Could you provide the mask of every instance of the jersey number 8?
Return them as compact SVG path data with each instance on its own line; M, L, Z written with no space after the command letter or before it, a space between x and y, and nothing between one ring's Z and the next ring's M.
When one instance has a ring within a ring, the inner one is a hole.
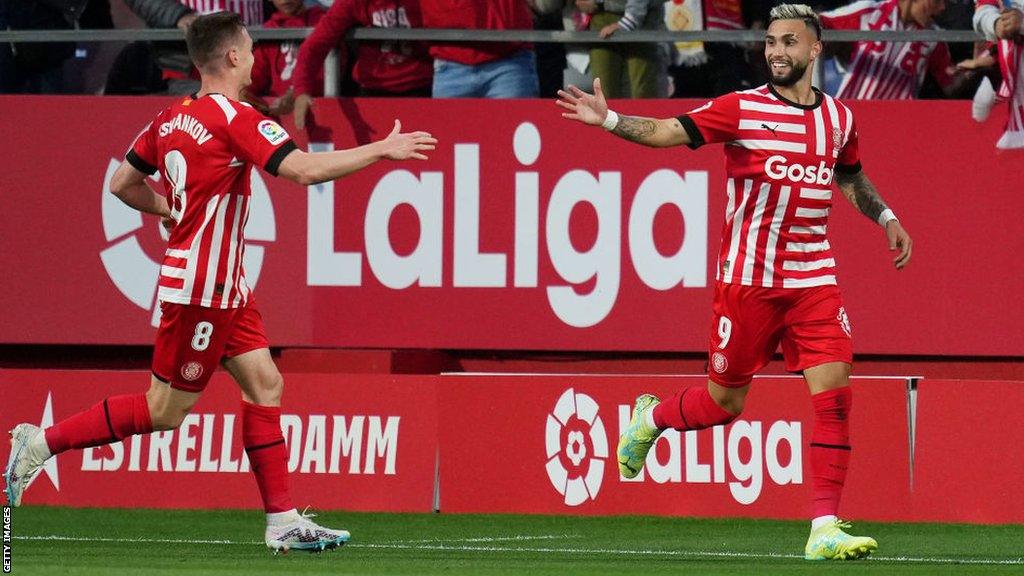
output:
M204 351L208 348L213 331L213 325L209 322L204 321L197 323L191 345L194 350L200 352Z

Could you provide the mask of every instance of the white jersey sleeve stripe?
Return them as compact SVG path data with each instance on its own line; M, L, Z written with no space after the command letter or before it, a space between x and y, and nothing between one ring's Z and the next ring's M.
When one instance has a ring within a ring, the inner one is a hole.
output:
M227 123L230 125L237 113L226 97L220 94L211 94L210 96L219 106L223 111L226 117Z

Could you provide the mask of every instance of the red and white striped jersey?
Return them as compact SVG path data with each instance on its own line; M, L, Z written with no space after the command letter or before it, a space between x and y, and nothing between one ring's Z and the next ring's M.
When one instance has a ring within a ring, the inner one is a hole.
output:
M221 11L235 12L241 16L244 24L248 26L261 26L264 21L262 0L180 0L182 4L186 5L200 15L208 14Z
M256 164L275 176L281 162L296 146L282 127L247 105L218 94L208 94L197 99L191 96L181 99L159 113L154 121L142 131L126 155L126 161L148 175L160 170L164 189L175 225L171 230L159 278L158 299L164 302L220 308L245 306L252 291L246 282L243 264L244 244L243 233L249 214L251 168Z
M726 94L679 118L695 148L708 143L725 142L728 202L716 277L723 283L776 288L798 288L836 284L835 262L827 237L827 223L833 195L832 184L835 171L854 173L860 170L857 133L851 111L839 101L816 90L817 100L813 105L801 105L785 99L770 86Z
M855 43L848 69L844 75L836 96L845 99L909 99L915 97L928 71L943 88L953 81L948 69L951 65L951 57L946 43L928 42L882 42L860 41ZM819 14L824 28L858 30L922 30L917 23L906 23L901 19L897 0L861 0L846 6ZM940 29L933 24L931 29Z

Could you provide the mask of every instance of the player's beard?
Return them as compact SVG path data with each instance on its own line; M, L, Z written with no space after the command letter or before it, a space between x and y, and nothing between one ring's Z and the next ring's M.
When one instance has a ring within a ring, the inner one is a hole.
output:
M789 87L795 85L804 75L808 67L808 63L803 63L791 61L788 73L781 76L777 76L769 63L769 69L771 73L771 82L774 86L785 87Z

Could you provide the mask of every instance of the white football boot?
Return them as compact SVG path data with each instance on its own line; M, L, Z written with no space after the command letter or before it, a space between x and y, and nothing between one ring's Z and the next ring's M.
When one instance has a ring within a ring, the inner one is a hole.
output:
M317 552L336 548L345 544L350 538L350 532L343 530L335 530L323 527L310 520L316 514L308 513L304 510L295 520L279 525L268 524L265 533L265 544L276 553L286 553L290 550L299 550Z
M11 451L7 465L4 472L5 492L8 503L15 507L19 506L24 492L42 469L43 465L50 455L45 448L39 448L38 443L31 442L39 435L43 433L39 427L31 424L23 423L10 430Z

